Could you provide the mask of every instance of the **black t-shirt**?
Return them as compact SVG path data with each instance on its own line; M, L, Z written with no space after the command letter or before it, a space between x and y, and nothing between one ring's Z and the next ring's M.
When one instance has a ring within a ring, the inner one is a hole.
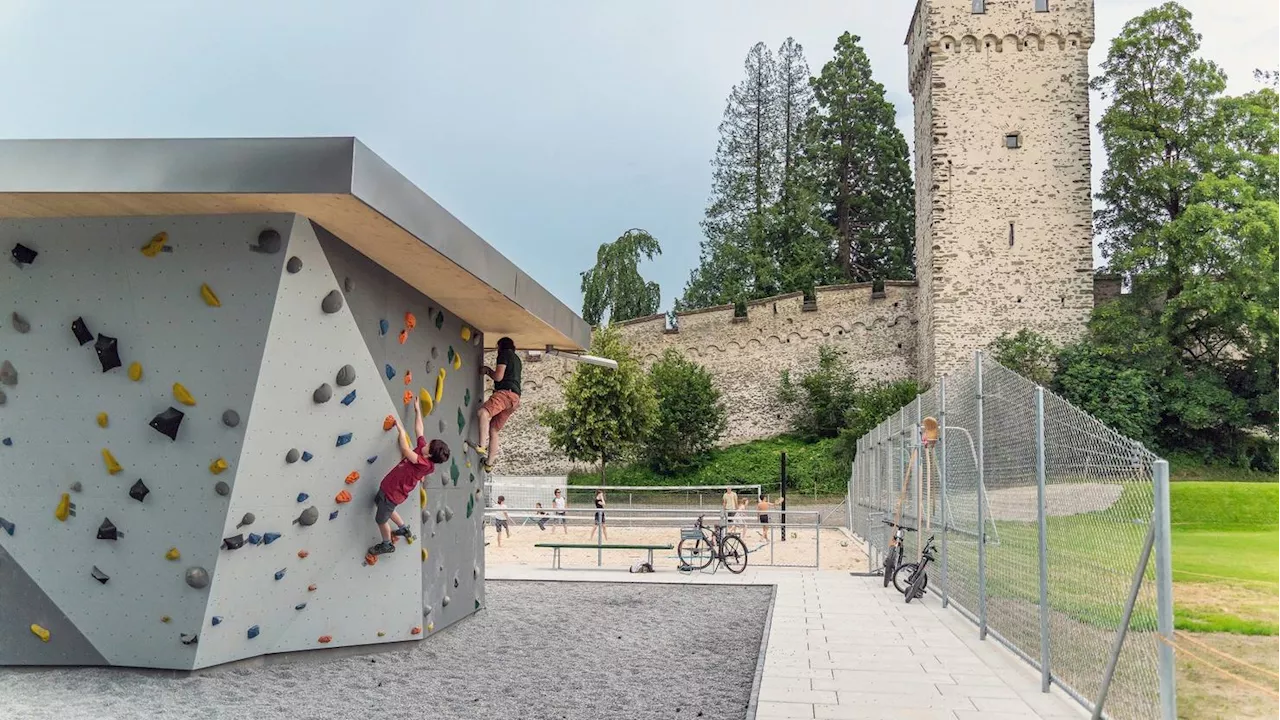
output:
M521 395L521 384L522 362L517 353L511 349L499 352L495 366L505 365L503 379L496 382L494 387L495 391L505 390Z

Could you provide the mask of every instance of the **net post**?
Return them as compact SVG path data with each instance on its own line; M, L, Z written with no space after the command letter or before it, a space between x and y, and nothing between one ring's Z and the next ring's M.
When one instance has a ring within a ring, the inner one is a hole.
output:
M985 641L987 632L986 563L986 523L983 498L985 489L984 467L985 463L984 453L983 376L983 353L979 349L974 356L976 380L977 433L976 448L978 462L977 473L978 484L977 493L977 519L978 541L977 556L979 623L979 639Z
M785 451L781 453L780 484L781 482L781 511L780 515L782 535L782 541L786 542L786 536L787 532L786 521L787 491L787 455Z
M916 559L917 563L921 562L925 530L922 503L923 497L922 493L924 458L922 415L922 395L918 394L915 399L915 420L912 432L911 444L916 455L916 460L912 469L915 474L915 490L914 494L915 510L915 524L919 530L915 533L917 546Z
M1044 389L1039 385L1035 389L1036 448L1037 502L1039 578L1039 613L1041 688L1044 693L1049 692L1051 683L1048 586L1046 499L1046 463Z
M1173 592L1172 583L1169 466L1167 461L1161 459L1153 462L1154 513L1154 546L1156 566L1158 630L1163 640L1158 646L1159 693L1162 720L1177 720L1174 641Z
M941 569L942 607L946 608L949 604L948 524L947 483L947 457L946 434L947 410L947 382L948 376L944 374L939 381L939 457L938 471L940 480L940 511L942 526L941 561Z

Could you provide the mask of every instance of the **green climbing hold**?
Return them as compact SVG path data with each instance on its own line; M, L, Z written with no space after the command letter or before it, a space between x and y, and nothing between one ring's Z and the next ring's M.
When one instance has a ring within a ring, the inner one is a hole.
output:
M450 345L447 351L447 359L449 364L453 364L455 356L455 352L452 346Z
M456 486L460 473L457 463L455 459L451 460L450 477L454 486Z
M443 325L444 321L444 316L442 312L437 312L434 323L437 329L441 329Z
M469 407L471 396L470 390L469 388L464 391L464 406Z
M469 495L466 510L466 517L470 518L473 512L475 504L473 496Z
M458 429L459 435L463 433L466 423L466 418L461 408L458 408L457 413L457 419Z
M475 482L475 477L474 473L469 473L469 480L470 484Z

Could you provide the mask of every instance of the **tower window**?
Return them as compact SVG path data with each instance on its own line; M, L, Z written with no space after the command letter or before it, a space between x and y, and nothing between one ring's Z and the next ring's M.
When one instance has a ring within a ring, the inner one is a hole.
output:
M1009 222L1009 233L1008 237L1009 245L1012 248L1015 242L1015 226L1013 222Z
M1014 132L1005 134L1004 142L1007 149L1017 149L1021 147L1021 142L1020 133Z
M1048 0L1035 0L1034 6L1035 12L1049 12Z
M985 13L985 0L972 0L972 14L981 14ZM1038 3L1042 0L1037 0Z

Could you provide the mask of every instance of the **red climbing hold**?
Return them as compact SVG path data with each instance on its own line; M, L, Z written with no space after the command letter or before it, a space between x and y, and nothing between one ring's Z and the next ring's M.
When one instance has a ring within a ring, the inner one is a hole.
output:
M408 334L406 329L399 332L398 338L399 344L405 344L407 341Z
M328 635L323 635L318 638L318 642L322 644L329 644L332 640L332 636Z
M416 326L416 318L412 312L406 312L404 317L405 321L405 325L407 330L413 330Z
M345 490L341 490L335 497L335 502L342 504L350 502L352 498L349 492Z
M304 549L297 551L297 555L300 559L304 559L309 556L309 552Z
M317 586L314 584L310 584L307 589L309 592L313 592L316 590Z
M411 635L420 635L422 631L421 626L414 626L411 630Z

